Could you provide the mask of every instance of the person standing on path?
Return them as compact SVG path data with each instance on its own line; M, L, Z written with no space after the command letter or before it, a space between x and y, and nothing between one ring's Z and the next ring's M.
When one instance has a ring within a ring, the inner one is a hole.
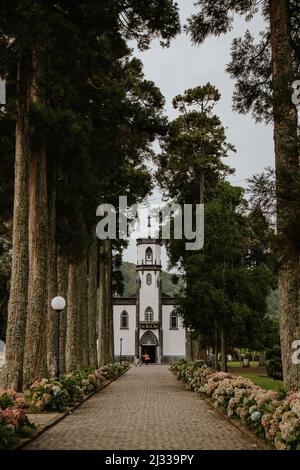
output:
M150 357L148 353L145 353L143 356L144 360L146 364L147 366L150 360Z
M135 365L136 367L140 366L138 367L142 367L142 362L140 357L139 354L136 358Z

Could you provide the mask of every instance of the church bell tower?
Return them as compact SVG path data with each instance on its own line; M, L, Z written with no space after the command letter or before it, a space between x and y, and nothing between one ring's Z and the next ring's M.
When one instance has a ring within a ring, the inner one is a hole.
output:
M161 253L161 241L155 238L151 238L149 233L149 238L142 238L137 240L137 265L136 269L137 289L137 304L136 327L136 355L142 356L146 353L149 355L152 363L159 363L163 362L162 325L162 297L161 292L162 276ZM150 229L150 216L148 226Z

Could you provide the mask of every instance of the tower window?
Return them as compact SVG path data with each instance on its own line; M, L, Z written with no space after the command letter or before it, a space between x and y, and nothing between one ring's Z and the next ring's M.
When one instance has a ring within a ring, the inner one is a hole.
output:
M178 328L178 316L176 312L174 311L172 311L170 315L170 329L173 330L177 330Z
M153 252L151 248L149 246L146 250L146 264L152 264L153 262Z
M154 313L152 308L150 307L148 307L145 311L145 320L146 322L150 322L154 320Z
M128 329L129 327L129 316L127 312L128 311L123 311L120 316L120 329Z
M149 272L146 277L146 282L148 286L149 284L149 287L152 283L152 276Z

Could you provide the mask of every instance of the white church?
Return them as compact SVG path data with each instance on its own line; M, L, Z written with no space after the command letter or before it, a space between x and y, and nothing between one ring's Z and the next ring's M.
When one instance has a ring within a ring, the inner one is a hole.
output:
M146 352L150 357L150 362L160 364L173 362L185 358L186 354L186 330L183 326L181 318L176 314L174 299L164 294L162 290L161 240L149 237L137 239L136 293L126 298L122 297L114 298L113 312L114 318L114 340L116 361L121 356L123 360L132 361L138 356L142 357Z

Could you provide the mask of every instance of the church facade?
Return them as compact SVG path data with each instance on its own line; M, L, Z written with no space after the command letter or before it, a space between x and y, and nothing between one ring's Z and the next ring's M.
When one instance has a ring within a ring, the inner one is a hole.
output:
M116 360L123 359L131 362L138 356L142 357L146 352L150 357L150 363L168 363L185 358L186 354L186 331L182 324L182 320L176 313L174 299L162 293L161 241L150 237L137 240L136 289L136 293L129 297L122 297L114 298L113 312L114 320L114 344Z

